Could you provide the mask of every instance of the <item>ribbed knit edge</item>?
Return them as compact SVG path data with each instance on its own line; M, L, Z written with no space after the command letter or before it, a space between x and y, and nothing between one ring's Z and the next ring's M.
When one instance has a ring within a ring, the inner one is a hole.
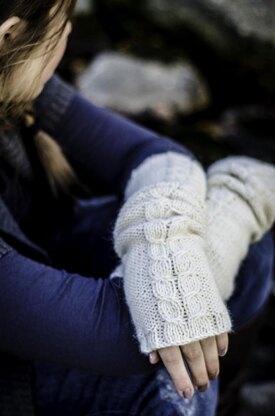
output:
M63 116L66 112L76 92L74 88L61 79L58 75L54 74L50 80L46 83L44 88L42 92L39 96L34 103L34 107L39 120L39 127L44 130L50 134L54 135L57 130Z
M147 354L160 348L183 345L187 344L224 333L232 331L232 322L229 314L225 312L219 312L212 316L202 316L199 318L191 320L186 324L181 323L172 327L170 322L166 323L161 322L155 326L153 330L145 334L140 332L136 335L140 343L140 348L141 352ZM166 333L167 341L166 345L164 345L162 336L160 335L164 332ZM172 338L169 341L169 332ZM175 336L177 333L177 339Z

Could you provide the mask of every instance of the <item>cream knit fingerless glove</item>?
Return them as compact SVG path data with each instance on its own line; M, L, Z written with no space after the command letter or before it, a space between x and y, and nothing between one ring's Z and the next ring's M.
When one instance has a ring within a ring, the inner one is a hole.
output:
M207 172L208 178L208 187L206 200L208 217L206 236L207 245L206 250L212 272L222 297L226 301L234 291L234 281L242 260L246 257L250 244L261 239L265 233L270 229L275 219L275 169L272 165L247 157L229 157L212 164Z
M119 213L113 231L115 251L121 259L120 271L123 275L126 300L135 326L141 352L148 353L153 350L174 345L182 345L211 336L230 331L231 327L230 316L218 292L205 252L205 241L206 211L205 207L206 185L206 176L199 163L182 154L170 152L149 157L133 171L125 191L126 201Z

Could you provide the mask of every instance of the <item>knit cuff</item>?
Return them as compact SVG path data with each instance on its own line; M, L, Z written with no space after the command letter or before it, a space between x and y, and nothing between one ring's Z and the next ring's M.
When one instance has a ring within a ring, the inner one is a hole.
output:
M196 319L193 319L188 322L183 321L177 324L172 322L159 322L155 324L153 329L149 332L145 333L142 331L137 330L136 336L140 345L140 351L146 354L158 349L167 347L184 345L210 337L219 335L223 333L230 332L232 328L231 320L227 310L226 311L213 314L213 316L210 315L202 316Z
M66 112L76 92L73 87L68 84L61 79L58 75L54 74L51 78L45 85L43 90L34 103L34 107L38 118L39 128L54 136L61 122L63 116Z

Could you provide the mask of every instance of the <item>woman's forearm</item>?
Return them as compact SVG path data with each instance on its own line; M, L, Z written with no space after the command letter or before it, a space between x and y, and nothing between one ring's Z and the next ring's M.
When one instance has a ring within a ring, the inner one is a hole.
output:
M88 369L96 374L120 376L151 372L153 369L146 356L140 353L138 344L134 337L134 329L125 299L121 279L99 279L89 278L59 270L37 262L23 256L12 249L1 259L0 271L1 279L0 302L0 347L2 351L27 359L50 362L70 368L74 367Z

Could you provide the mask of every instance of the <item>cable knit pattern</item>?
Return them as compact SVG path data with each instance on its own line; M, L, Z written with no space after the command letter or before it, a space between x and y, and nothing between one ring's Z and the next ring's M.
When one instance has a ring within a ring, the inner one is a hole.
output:
M198 162L175 152L167 152L149 157L133 172L125 191L126 201L119 213L114 229L114 249L123 262L118 271L123 272L125 294L134 325L141 352L148 353L156 349L174 345L181 345L231 330L230 316L219 294L206 257L204 240L206 215L205 206L206 182L205 174Z
M250 244L261 239L265 233L270 229L275 219L275 168L267 163L247 157L242 156L238 157L229 157L214 163L208 170L208 188L206 200L208 219L206 238L207 245L206 250L212 272L222 297L225 301L232 295L234 288L234 281L242 261L246 257Z

